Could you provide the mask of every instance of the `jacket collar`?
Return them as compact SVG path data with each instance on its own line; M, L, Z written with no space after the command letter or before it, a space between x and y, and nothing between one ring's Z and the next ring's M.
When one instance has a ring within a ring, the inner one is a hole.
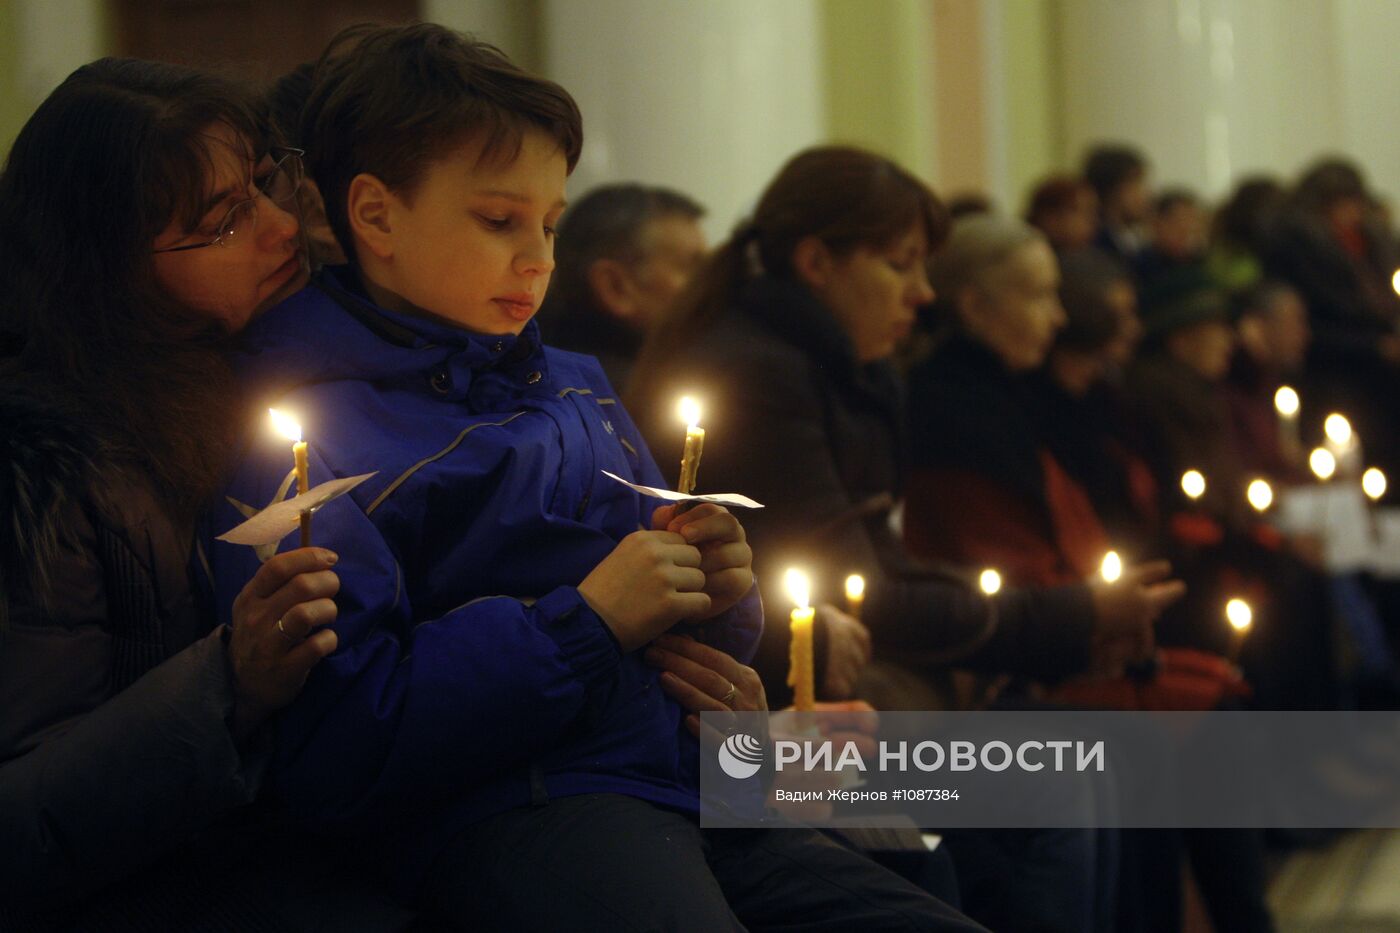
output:
M790 343L796 345L828 368L855 378L859 369L851 342L830 311L810 290L798 283L763 274L745 283L739 291L739 305L742 310Z
M430 392L449 400L468 400L490 409L509 403L512 399L548 391L548 370L537 323L531 320L519 335L488 335L473 333L445 321L402 314L380 307L365 293L352 266L321 269L309 286L253 322L241 339L240 371L248 387L259 395L276 394L304 385L341 379L361 379L379 382L420 382Z

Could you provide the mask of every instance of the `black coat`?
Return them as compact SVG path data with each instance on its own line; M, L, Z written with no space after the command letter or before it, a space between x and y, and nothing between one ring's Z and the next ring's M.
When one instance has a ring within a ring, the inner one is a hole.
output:
M253 804L270 750L270 729L238 747L227 725L235 701L226 633L199 604L187 569L192 533L173 522L155 490L99 443L82 417L51 394L10 382L0 392L0 537L4 537L0 640L0 929L80 928L84 929L175 928L216 919L242 931L302 929L313 908L298 891L308 869L320 878L329 853L281 825L268 808ZM375 897L359 897L343 886L329 897L351 894L352 916L380 918L362 929L398 929L404 916Z
M684 433L674 415L675 398L688 393L705 398L706 447L699 473L700 492L738 491L763 502L767 508L740 514L755 552L755 565L768 607L768 624L757 663L773 706L785 702L788 628L784 621L788 604L780 589L783 568L805 566L814 577L814 599L844 605L841 589L846 574L860 571L868 580L864 619L872 631L877 656L927 668L955 665L1053 678L1081 668L1087 661L1091 608L1086 587L1002 592L993 605L967 584L971 574L910 561L889 521L901 493L904 465L899 381L887 364L857 365L848 339L827 310L804 288L778 279L761 277L746 284L735 307L669 366L664 390L642 412L643 430L663 469L678 461Z

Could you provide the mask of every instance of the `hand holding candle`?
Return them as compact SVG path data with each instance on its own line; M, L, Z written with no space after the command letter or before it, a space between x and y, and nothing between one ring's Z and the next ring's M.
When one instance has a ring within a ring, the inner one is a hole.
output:
M297 495L302 494L310 490L308 467L307 444L302 438L302 429L296 418L276 409L268 409L275 430L287 439L293 441L292 447L297 483ZM303 511L300 515L300 547L309 547L311 543L311 511Z
M677 490L684 494L690 494L696 488L699 464L702 455L705 432L698 424L700 417L700 405L693 399L688 396L681 398L679 405L680 417L687 423L687 429Z
M794 707L799 712L812 712L815 707L815 673L813 631L814 610L810 604L810 580L801 570L790 569L785 573L784 584L789 596L796 605L790 614L791 630L790 667L787 682L794 692Z

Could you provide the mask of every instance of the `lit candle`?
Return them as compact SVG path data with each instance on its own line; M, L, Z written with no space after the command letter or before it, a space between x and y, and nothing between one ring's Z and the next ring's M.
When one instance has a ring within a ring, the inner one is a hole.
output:
M795 709L799 712L812 712L815 707L815 675L813 637L814 610L810 605L810 582L806 574L796 569L789 569L784 576L785 587L795 606L790 615L791 630L790 667L786 684L793 688Z
M1311 453L1309 459L1310 468L1319 480L1325 482L1334 475L1337 465L1336 459L1332 452L1324 448L1320 447L1314 449Z
M1295 456L1302 448L1302 439L1298 433L1298 413L1302 408L1302 401L1298 397L1298 391L1291 385L1280 385L1274 395L1274 409L1278 414L1278 432L1282 444L1288 448L1289 459Z
M688 424L681 463L678 491L687 495L693 492L696 486L699 465L702 453L705 433L698 425L700 417L700 406L695 400L687 396L681 399L679 405L680 417Z
M1181 487L1186 496L1194 502L1200 498L1206 492L1206 479L1200 471L1192 469L1186 471L1181 478Z
M1123 567L1121 557L1116 551L1110 550L1104 557L1101 564L1100 572L1104 581L1110 584L1115 583L1122 577Z
M845 591L849 614L858 619L861 617L865 590L865 581L862 575L852 574L845 579Z
M1228 654L1229 659L1233 662L1238 661L1243 642L1252 625L1253 616L1251 607L1245 600L1238 598L1232 598L1227 601L1225 609L1226 619L1233 631L1233 635Z
M1324 431L1330 443L1338 448L1344 448L1351 442L1353 435L1352 427L1348 419L1340 413L1332 413L1327 416L1324 422Z
M1246 497L1251 506L1261 514L1267 511L1273 500L1273 492L1271 486L1266 480L1259 478L1249 483L1246 493Z
M1386 475L1379 469L1374 467L1366 470L1363 475L1361 481L1363 493L1374 502L1378 501L1385 495L1388 485Z
M1001 589L1002 583L1001 575L995 569L987 569L981 572L979 579L979 586L984 593L989 596L995 595Z
M296 418L275 409L269 409L274 428L287 439L293 441L292 447L297 483L297 495L303 494L310 489L308 472L307 443L303 440L301 427ZM311 514L309 510L303 510L300 514L300 546L309 547L311 543Z

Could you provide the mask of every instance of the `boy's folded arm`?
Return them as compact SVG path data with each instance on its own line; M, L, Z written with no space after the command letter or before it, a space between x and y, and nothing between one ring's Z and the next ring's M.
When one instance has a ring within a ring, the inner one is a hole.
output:
M744 664L750 663L756 653L764 625L764 610L758 585L756 581L748 593L729 610L702 623L686 626L684 631L703 643L722 651Z
M615 683L620 653L612 634L572 586L559 587L530 606L509 596L479 599L428 620L417 618L406 594L401 569L387 542L360 507L348 496L324 506L315 516L314 542L340 555L336 652L313 668L301 695L281 714L272 780L285 801L312 822L330 825L358 822L398 798L418 796L440 788L462 788L518 766L552 746L563 732L595 703L603 702ZM217 605L226 618L234 597L259 566L251 549L205 541L211 560ZM231 487L261 502L270 495L246 465ZM241 518L232 507L221 509L214 524L227 528Z

